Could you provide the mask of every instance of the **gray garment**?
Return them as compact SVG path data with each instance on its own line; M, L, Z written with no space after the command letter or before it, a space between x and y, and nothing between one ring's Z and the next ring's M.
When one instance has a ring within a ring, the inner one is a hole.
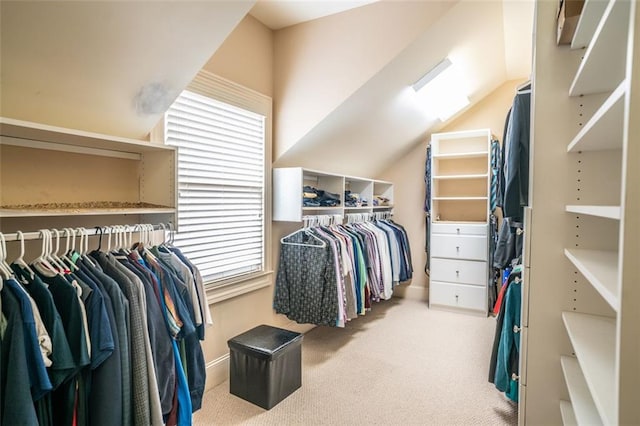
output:
M116 281L129 302L130 332L131 378L133 421L134 426L148 426L150 422L150 411L148 377L143 329L146 325L142 318L143 312L136 287L125 273L120 270L121 265L117 263L114 257L101 252L97 252L97 258L104 271Z
M149 403L149 425L154 426L162 426L164 422L155 370L148 329L147 301L142 280L134 273L121 263L117 261L116 265L129 279L134 284L140 304L143 323L142 332L143 336L145 361L144 368L147 372L147 396ZM122 261L127 262L130 261L126 256Z
M522 223L515 222L510 218L504 218L502 222L498 237L498 241L494 255L493 264L494 267L500 269L505 269L510 263L514 259L522 255L523 241L522 235L518 235L517 230L523 227Z
M325 247L318 246L319 241L304 232L299 232L286 239L292 243L316 245L312 246L291 245L285 243L281 244L279 264L275 287L274 308L277 313L285 314L288 318L299 323L307 323L321 325L335 326L338 316L337 279L337 271L332 250L329 244L325 242Z
M131 383L130 342L129 332L130 328L129 319L129 303L116 281L83 258L82 264L93 273L104 289L106 298L108 297L112 304L118 342L121 370L121 375L120 379L121 387L122 411L122 426L131 426L133 423L131 407L132 396ZM115 395L108 395L107 397L115 398ZM95 389L91 391L94 393Z
M132 259L132 254L129 255L130 262L128 267L141 278L144 285L144 290L146 294L147 312L147 322L149 333L149 339L151 344L154 368L161 404L161 410L163 414L168 414L171 410L176 387L176 376L173 344L165 323L164 317L157 297L153 289L154 285L150 271L145 271L142 266L136 266L137 260ZM138 253L134 253L133 255L134 259Z

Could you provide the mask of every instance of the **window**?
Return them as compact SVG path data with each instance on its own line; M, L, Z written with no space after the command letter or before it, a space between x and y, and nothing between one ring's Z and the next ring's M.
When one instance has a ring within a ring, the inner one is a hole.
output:
M165 115L165 143L178 147L178 201L175 243L199 269L208 285L218 285L264 272L266 265L270 265L265 254L268 240L267 217L268 184L270 173L270 143L271 99L208 73L202 71L196 79L176 100Z

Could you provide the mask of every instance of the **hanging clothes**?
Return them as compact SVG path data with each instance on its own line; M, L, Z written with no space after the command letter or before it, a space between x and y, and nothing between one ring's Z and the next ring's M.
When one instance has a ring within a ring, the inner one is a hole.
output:
M504 178L504 195L502 207L504 216L521 221L523 217L523 206L528 205L529 162L530 128L530 110L531 96L530 90L522 93L517 93L515 97L505 126L506 136L503 141L505 151L502 159Z
M402 227L390 220L370 221L304 229L295 232L282 239L273 306L276 311L297 322L342 327L349 321L366 312L372 302L391 298L395 286L412 278L411 256L406 231Z
M192 412L201 408L206 372L200 340L204 339L204 329L211 321L200 274L176 247L165 245L147 248L137 245L135 250L95 251L88 256L73 252L61 259L52 256L50 261L42 257L30 265L33 272L17 262L11 266L14 277L3 280L0 295L0 337L2 345L0 352L0 403L2 424L64 425L77 426L90 425L190 425Z
M513 401L518 402L519 355L521 303L521 287L522 265L517 265L510 273L501 293L504 297L499 309L489 371L489 381L495 384L496 388L502 392Z

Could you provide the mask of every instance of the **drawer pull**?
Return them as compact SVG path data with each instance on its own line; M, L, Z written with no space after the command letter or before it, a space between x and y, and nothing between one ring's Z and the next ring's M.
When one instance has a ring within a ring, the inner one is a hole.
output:
M456 276L459 276L459 270L456 270Z
M456 228L457 234L460 234L460 228Z
M456 246L456 251L459 252L460 251L460 247L458 246Z
M513 332L515 333L519 333L522 329L523 328L516 326L518 325L514 325L513 328Z
M511 379L514 381L518 381L520 377L521 376L514 374L516 373L512 373Z

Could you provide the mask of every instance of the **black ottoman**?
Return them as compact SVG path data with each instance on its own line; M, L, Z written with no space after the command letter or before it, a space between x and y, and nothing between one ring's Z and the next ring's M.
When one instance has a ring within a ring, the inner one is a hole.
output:
M230 351L230 392L235 395L266 409L270 409L296 390L301 386L301 352L302 334L283 329L265 325L260 325L229 340L228 344Z

